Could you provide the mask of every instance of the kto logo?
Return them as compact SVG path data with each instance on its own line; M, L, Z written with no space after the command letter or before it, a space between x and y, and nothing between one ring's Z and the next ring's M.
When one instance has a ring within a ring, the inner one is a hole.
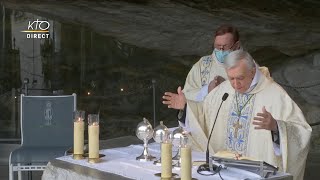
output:
M44 38L49 38L49 33L50 23L47 21L42 21L38 19L34 21L29 21L27 28L28 29L24 31L20 31L27 33L26 37L29 38L41 39Z

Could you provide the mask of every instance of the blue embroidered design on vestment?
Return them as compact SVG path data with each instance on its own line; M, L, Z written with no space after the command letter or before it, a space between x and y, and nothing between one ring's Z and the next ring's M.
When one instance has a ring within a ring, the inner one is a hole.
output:
M201 82L202 87L208 84L209 82L208 83L210 76L210 70L212 63L212 59L211 55L209 56L207 56L203 58L202 59L200 70Z
M242 154L246 154L248 140L248 136L250 125L253 108L254 101L255 97L254 96L251 98L252 94L238 94L238 105L236 99L236 94L234 97L232 106L231 110L229 114L227 125L227 134L228 136L226 140L227 149L230 151L235 152ZM241 110L240 117L238 115L238 111Z

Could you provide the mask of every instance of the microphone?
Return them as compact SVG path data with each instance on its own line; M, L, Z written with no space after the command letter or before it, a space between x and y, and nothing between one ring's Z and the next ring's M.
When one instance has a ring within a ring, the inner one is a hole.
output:
M223 102L227 99L229 95L228 93L224 93L223 97L222 98L222 102L221 102L216 115L211 131L209 136L208 139L207 147L206 152L206 164L204 164L200 166L199 165L199 169L205 170L207 171L211 171L211 168L213 171L213 166L211 160L209 163L209 145L210 141L217 118L221 107Z

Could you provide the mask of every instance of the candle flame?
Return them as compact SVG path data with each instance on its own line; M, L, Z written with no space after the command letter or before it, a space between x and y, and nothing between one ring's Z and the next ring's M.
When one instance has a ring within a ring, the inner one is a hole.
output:
M95 126L99 126L99 123L98 122L94 122L90 125Z

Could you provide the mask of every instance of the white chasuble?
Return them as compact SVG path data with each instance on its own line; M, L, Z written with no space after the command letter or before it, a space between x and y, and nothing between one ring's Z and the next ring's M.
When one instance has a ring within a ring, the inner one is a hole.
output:
M198 62L194 64L187 77L186 80L183 91L185 95L185 96L188 100L197 101L197 97L202 88L208 85L216 76L220 76L226 79L227 79L227 77L223 64L218 62L217 61L214 55L209 55L201 58Z
M280 171L287 172L293 175L295 180L302 180L303 178L307 154L309 150L309 146L312 129L306 121L302 112L297 105L281 87L270 78L268 78L263 75L254 89L248 93L238 97L238 103L236 101L236 94L229 81L224 82L210 92L205 99L203 103L197 103L193 101L188 101L187 112L188 125L191 132L193 143L193 149L205 152L209 134L213 125L223 94L228 92L229 96L223 103L214 128L209 147L211 155L216 152L221 151L236 151L250 158L264 161L280 168ZM254 129L253 120L257 113L261 113L264 106L277 122L280 136L280 147L281 155L276 154L274 148L271 131ZM239 109L242 109L241 114L239 119ZM245 106L244 105L251 96L251 98ZM236 104L240 104L237 109Z

